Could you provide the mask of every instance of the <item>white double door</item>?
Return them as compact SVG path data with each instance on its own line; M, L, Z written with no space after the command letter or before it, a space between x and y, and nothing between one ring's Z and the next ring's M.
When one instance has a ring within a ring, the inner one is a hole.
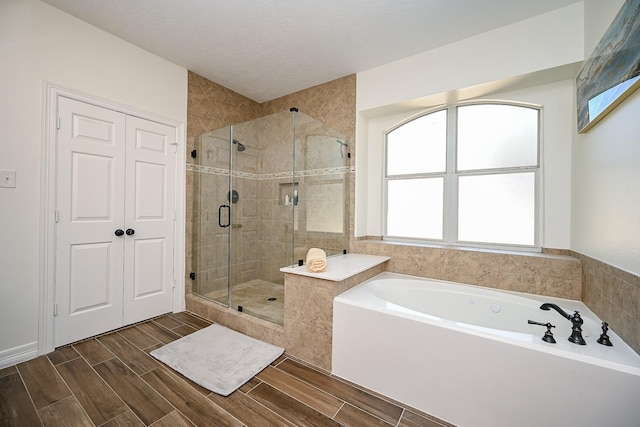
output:
M54 341L56 347L171 311L173 306L174 270L176 128L60 96L58 106L56 209L56 235Z

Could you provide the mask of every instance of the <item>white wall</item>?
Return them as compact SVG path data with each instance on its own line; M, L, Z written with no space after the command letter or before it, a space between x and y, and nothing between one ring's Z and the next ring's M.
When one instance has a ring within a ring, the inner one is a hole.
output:
M186 123L187 91L187 70L177 66L127 43L37 0L0 0L0 120L3 126L0 141L0 168L17 171L17 185L15 189L0 188L0 360L25 350L37 348L38 330L41 173L44 110L43 87L48 82L99 97L180 123Z
M583 43L583 6L581 2L554 11L416 55L357 74L357 111L365 111L422 97L459 90L481 84L503 80L576 62L582 61L584 52Z
M568 249L570 244L570 229L572 113L574 106L573 79L584 56L583 35L584 16L582 2L564 8L361 73L357 75L357 119L356 130L357 146L356 169L356 236L381 235L381 216L382 132L413 113L444 103L477 98L482 99L498 98L539 104L543 106L545 128L543 137L545 170L544 226L543 247Z
M640 276L640 157L640 90L636 92L585 134L576 135L573 150L573 183L571 248L578 252ZM620 9L625 0L613 0L605 2L598 0L585 0L585 57L589 56Z

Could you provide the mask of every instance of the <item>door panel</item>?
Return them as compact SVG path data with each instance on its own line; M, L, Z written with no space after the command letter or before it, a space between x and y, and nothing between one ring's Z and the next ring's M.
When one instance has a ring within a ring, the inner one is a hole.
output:
M125 116L120 113L61 97L59 101L60 126L57 142L57 183L56 206L58 221L56 225L56 276L55 299L57 306L57 315L54 320L55 335L54 345L59 346L121 326L123 305L122 291L124 239L114 235L114 231L124 225L124 175L116 171L124 169L124 158Z
M173 304L173 276L175 197L175 161L176 141L175 128L147 120L129 116L127 120L126 189L126 225L136 233L125 238L125 252L130 255L125 258L125 281L124 285L125 299L125 323L132 323L171 311Z
M135 257L136 262L134 267L135 271L134 290L134 301L142 298L154 296L164 291L164 281L161 273L165 270L165 239L138 239L135 243Z
M71 216L73 222L103 220L109 221L113 219L111 210L114 197L113 190L114 159L109 157L92 155L85 153L72 153L72 167Z
M135 209L134 216L136 220L158 220L163 221L167 219L167 209L165 197L166 193L166 165L138 162L135 163L135 178L136 186Z
M70 258L71 264L71 270L69 301L69 312L72 317L87 311L98 309L112 304L112 297L109 284L111 279L110 260L113 246L109 241L97 243L72 245Z

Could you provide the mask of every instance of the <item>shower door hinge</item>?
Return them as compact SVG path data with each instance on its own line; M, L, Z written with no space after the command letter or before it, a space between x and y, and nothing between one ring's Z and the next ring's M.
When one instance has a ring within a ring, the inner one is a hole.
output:
M191 157L195 159L197 156L197 150L193 149L195 150L190 151L192 152L190 153Z
M191 280L195 280L196 278L196 273L194 272L190 272L189 277Z
M53 307L53 315L56 316L58 315L58 305L56 302Z

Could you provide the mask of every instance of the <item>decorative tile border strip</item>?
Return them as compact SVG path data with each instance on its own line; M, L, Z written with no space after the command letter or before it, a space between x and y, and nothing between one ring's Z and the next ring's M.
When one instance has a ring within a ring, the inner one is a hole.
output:
M355 166L343 166L345 167L326 168L296 171L295 175L299 177L314 176L348 173L355 173ZM280 172L265 174L258 174L243 172L233 172L232 176L256 180L267 180L289 178L293 177L293 172ZM190 171L216 175L229 176L231 172L227 169L217 168L213 167L197 165L190 163L186 163L186 170Z

